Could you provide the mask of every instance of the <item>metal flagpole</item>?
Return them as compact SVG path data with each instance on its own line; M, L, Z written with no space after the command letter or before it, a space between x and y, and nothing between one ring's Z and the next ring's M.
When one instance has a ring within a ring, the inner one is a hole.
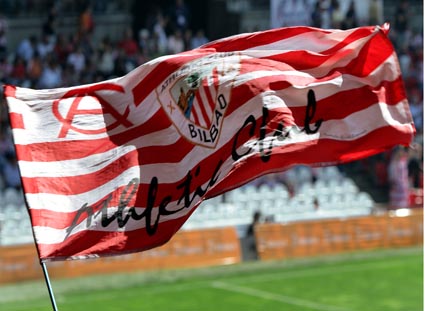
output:
M40 261L45 279L49 294L49 295L53 309L53 311L58 311L54 295L51 285L47 269L45 262L41 261Z

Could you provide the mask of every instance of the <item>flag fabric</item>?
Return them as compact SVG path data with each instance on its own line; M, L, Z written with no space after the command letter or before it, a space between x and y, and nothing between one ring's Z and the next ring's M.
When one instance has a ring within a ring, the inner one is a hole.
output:
M177 232L202 201L240 186L264 174L281 171L297 164L316 166L333 165L367 157L398 145L408 146L415 133L396 54L387 36L390 27L384 25L343 30L326 30L307 27L292 27L238 35L211 42L197 49L155 59L118 78L94 84L55 89L36 90L7 85L5 91L24 191L39 256L43 261L93 257L142 251L164 244Z

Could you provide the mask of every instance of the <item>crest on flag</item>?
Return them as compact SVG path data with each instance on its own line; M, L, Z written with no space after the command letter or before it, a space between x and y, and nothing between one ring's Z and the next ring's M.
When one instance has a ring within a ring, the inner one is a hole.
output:
M218 140L225 113L227 109L231 96L234 79L238 75L240 67L240 55L233 52L231 53L219 53L192 61L176 71L170 74L157 89L158 99L168 116L182 136L194 144L210 148L214 148Z

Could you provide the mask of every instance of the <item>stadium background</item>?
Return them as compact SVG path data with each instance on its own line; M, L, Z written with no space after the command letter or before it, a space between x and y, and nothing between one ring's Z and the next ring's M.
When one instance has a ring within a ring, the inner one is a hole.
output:
M354 1L354 11L349 9L351 1L319 1L321 9L315 10L316 1L270 0L229 0L187 1L159 0L152 2L123 0L93 1L0 0L0 82L36 88L50 88L95 82L123 75L147 61L161 55L175 53L194 48L208 41L243 32L303 24L331 28L346 28L389 21L391 25L391 38L398 54L417 133L413 147L408 150L399 148L359 161L339 166L316 168L298 166L280 174L267 175L243 187L203 203L168 246L141 254L121 256L114 259L68 263L56 263L50 268L55 278L119 271L219 265L258 259L266 260L304 257L374 248L396 248L422 244L423 162L423 2L418 0L370 0ZM28 215L25 208L6 107L2 98L0 118L0 284L40 278ZM393 190L391 178L395 173L401 190ZM254 221L259 223L255 236L251 227ZM371 15L376 3L378 15ZM120 262L126 262L126 270Z

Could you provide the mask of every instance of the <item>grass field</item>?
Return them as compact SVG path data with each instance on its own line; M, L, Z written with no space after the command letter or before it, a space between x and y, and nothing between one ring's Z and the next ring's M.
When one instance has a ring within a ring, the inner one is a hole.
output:
M162 311L185 310L213 311L266 310L273 311L277 310L304 311L316 310L335 311L423 311L423 252L422 248L395 249L352 253L342 255L269 262L255 262L219 267L112 275L63 280L52 280L59 311L122 311ZM44 282L38 281L0 287L0 311L25 311L52 310Z

